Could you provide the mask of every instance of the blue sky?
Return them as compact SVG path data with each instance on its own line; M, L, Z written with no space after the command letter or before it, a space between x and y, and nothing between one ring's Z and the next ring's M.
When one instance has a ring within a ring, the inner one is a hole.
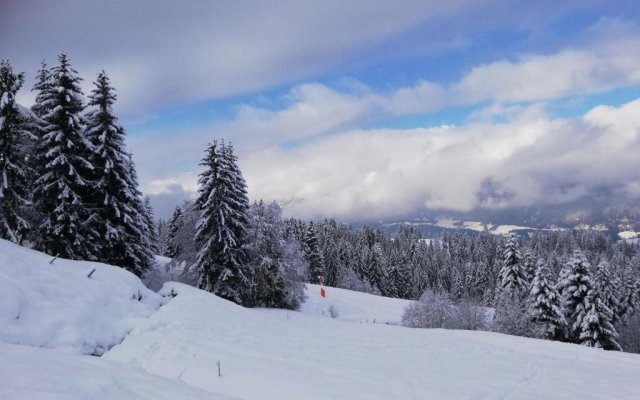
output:
M109 2L10 0L0 6L0 45L3 55L32 79L40 59L54 60L57 52L66 51L85 80L85 90L89 90L94 74L105 68L119 92L118 113L127 132L143 187L163 217L178 201L195 193L199 161L207 142L220 137L234 142L252 197L280 201L288 214L306 217L332 216L349 220L406 213L425 208L471 209L573 201L607 182L625 196L637 196L640 177L618 170L620 161L627 160L626 170L638 167L627 153L635 150L635 142L626 136L636 130L634 115L640 93L640 9L638 1L509 1L505 0L301 2L291 0L274 3L190 1L178 4L169 1ZM478 195L488 179L509 195L490 200ZM577 144L584 155L610 160L594 172L581 157L571 157ZM34 94L24 90L19 100L28 105ZM626 148L608 147L607 143L628 141ZM581 132L587 129L593 136L585 141Z

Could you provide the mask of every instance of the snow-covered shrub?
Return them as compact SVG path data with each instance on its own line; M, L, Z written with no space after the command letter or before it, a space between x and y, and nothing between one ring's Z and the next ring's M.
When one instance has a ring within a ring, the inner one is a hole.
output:
M456 329L471 330L487 330L489 327L488 318L486 309L481 306L480 303L472 299L463 299L457 302L452 320L452 328Z
M328 312L331 318L335 319L336 318L339 316L339 312L336 306L333 303L329 306L328 311Z
M402 318L402 325L414 328L450 328L453 324L455 313L455 308L448 294L436 292L432 290L427 290L418 301L413 302L406 308Z

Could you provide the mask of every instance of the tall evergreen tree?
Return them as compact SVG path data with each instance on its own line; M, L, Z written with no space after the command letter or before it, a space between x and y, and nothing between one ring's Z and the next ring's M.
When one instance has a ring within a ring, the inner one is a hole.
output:
M31 204L30 197L30 190L32 173L28 161L28 153L25 144L31 142L34 138L27 126L28 122L15 100L16 94L23 84L24 78L22 73L14 73L12 68L8 61L0 61L0 238L9 240L16 243L21 243L31 228L27 214L27 207Z
M175 258L179 256L182 251L180 243L177 242L176 239L181 224L182 210L180 206L176 206L171 217L168 222L167 231L165 242L165 256L171 258Z
M53 86L53 77L46 63L43 60L39 69L36 74L36 82L32 90L37 92L35 99L35 102L31 109L37 117L42 118L50 112L51 104L47 101L48 93Z
M528 250L524 256L522 264L522 268L526 282L530 285L534 279L537 269L537 264L536 259Z
M148 196L144 198L144 204L145 212L144 217L146 224L150 245L150 250L155 254L160 254L159 239L159 234L158 227L156 222L153 208L151 204L150 198Z
M631 267L627 266L624 271L622 293L618 315L626 319L630 318L640 307L640 281L635 276Z
M303 281L306 275L305 264L302 258L302 254L292 236L287 233L285 225L282 219L280 207L275 203L266 205L261 201L252 205L250 209L247 236L247 242L245 246L248 258L248 267L251 284L251 295L246 303L251 306L294 309L300 304L304 296Z
M149 267L151 260L142 247L149 247L147 225L154 223L148 219L146 206L140 207L140 194L130 158L124 143L125 132L113 112L112 107L116 100L116 94L104 70L98 76L89 99L90 110L86 116L86 137L91 144L92 150L89 160L94 167L90 195L93 207L96 211L96 217L91 221L91 225L101 239L97 247L100 249L100 261L123 267L141 276Z
M548 339L555 340L559 340L563 339L567 323L561 308L560 300L560 296L551 279L550 272L547 265L544 261L538 260L536 270L531 286L529 298L530 305L529 312L532 320L538 329L538 336Z
M580 344L591 347L602 348L606 350L614 350L621 351L622 349L618 342L618 334L612 323L613 317L613 312L605 303L596 289L594 289L588 295L585 303L586 307L586 312L584 317L581 321L580 332L579 336Z
M98 255L93 244L97 233L90 230L88 222L95 217L86 206L93 165L87 160L90 146L83 134L84 123L81 113L84 109L82 93L79 86L81 80L70 64L66 54L61 54L58 58L59 64L53 69L51 86L41 93L42 99L40 103L48 112L42 117L43 123L42 136L37 147L37 159L42 167L39 178L35 181L34 205L42 217L35 243L38 249L53 255L74 259L97 259Z
M318 238L318 234L316 226L311 222L307 230L305 238L305 260L308 264L309 280L312 283L318 283L318 276L324 276L324 268L322 256L319 245Z
M503 250L503 261L499 276L499 282L498 299L496 303L496 311L494 319L494 329L499 332L517 335L525 335L529 333L529 322L526 313L526 297L528 286L524 272L522 268L522 258L517 240L514 235L510 235L505 242Z
M516 291L521 293L526 291L527 283L525 272L522 265L522 258L515 235L510 235L506 240L503 251L503 260L502 267L499 274L500 278L501 289L504 291Z
M580 251L576 250L565 266L566 273L563 280L559 284L560 291L562 295L562 301L563 311L568 323L569 333L569 337L572 341L579 342L583 321L588 311L589 301L588 297L593 289L593 281L591 275L591 267L588 261Z
M611 322L615 323L619 320L620 300L620 284L614 276L611 265L606 260L602 260L596 267L595 280L594 284L599 297L605 305L612 313Z
M230 146L214 141L207 149L201 164L206 170L199 175L199 196L195 203L202 213L197 225L196 239L204 244L198 254L196 265L199 275L199 287L240 304L245 304L250 285L245 267L246 257L244 249L247 225L248 201L245 182L237 165L237 160Z

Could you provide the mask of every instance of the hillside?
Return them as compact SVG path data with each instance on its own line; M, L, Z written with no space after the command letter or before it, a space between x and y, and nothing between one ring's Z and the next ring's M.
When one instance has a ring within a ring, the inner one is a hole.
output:
M317 285L308 285L307 298L300 311L245 309L206 292L178 283L166 283L157 295L145 289L136 277L118 268L102 264L57 260L51 265L47 256L0 240L0 360L0 399L221 399L230 397L248 400L291 399L565 399L640 399L640 356L486 332L410 329L394 325L408 302L326 287L326 298L321 298ZM99 346L111 348L101 357L89 357ZM332 319L327 310L332 303L338 311L338 318ZM222 364L219 378L217 362Z

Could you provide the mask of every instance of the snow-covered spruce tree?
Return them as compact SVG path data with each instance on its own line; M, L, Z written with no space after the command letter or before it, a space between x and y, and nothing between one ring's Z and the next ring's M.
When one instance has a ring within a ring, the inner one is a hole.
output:
M624 271L623 278L624 282L623 283L621 299L619 306L618 314L621 318L628 319L637 312L640 307L640 281L636 278L631 266L627 266Z
M52 71L51 86L41 93L42 97L41 103L48 112L43 117L42 136L37 147L36 156L41 166L40 175L35 184L33 202L42 219L35 238L36 248L49 254L72 259L95 260L98 256L95 244L98 233L90 230L88 222L94 218L93 211L87 208L88 195L91 191L90 182L93 166L87 159L90 153L90 145L83 134L84 122L81 114L84 108L82 93L79 86L81 79L72 68L66 55L62 53L58 58L59 63Z
M255 307L285 308L294 309L298 307L304 296L303 282L306 276L306 265L302 259L302 254L298 249L298 244L287 232L280 207L275 203L266 205L261 201L252 205L249 211L249 218L245 248L248 258L248 272L251 283L251 295L245 304Z
M522 268L522 257L518 245L518 241L514 235L510 235L506 240L503 249L503 260L499 275L498 298L496 302L496 310L494 318L494 330L503 333L522 336L530 334L529 320L526 311L526 297L528 290L528 284Z
M503 291L513 291L522 292L526 290L527 284L525 273L522 263L522 257L519 248L517 239L514 235L510 235L505 242L503 250L503 260L501 269L499 274L501 289Z
M554 340L563 340L567 324L562 311L560 301L560 296L554 284L551 280L551 275L548 266L542 259L537 262L536 271L531 286L529 297L529 313L534 324L537 337Z
M588 297L591 291L594 289L591 274L591 266L581 251L576 250L564 267L565 273L562 281L557 284L562 297L562 302L563 312L568 324L568 339L579 344L582 323L588 310Z
M582 318L581 322L579 338L580 344L591 347L602 348L606 350L614 350L621 351L622 349L618 342L618 334L612 323L613 317L613 312L605 303L596 289L593 289L588 295L585 302L586 310L585 316Z
M15 95L23 84L24 78L23 73L14 73L12 68L8 61L0 61L0 238L17 243L22 243L31 228L28 219L27 207L31 204L30 197L32 172L28 160L28 149L25 145L33 140L33 136L28 129L28 122L15 101Z
M524 256L522 263L522 267L524 275L526 282L530 285L534 278L536 273L537 268L537 264L536 259L528 250Z
M153 239L154 235L150 230L149 217L147 214L147 209L144 202L141 191L139 189L138 179L135 164L130 153L128 155L128 165L129 171L135 190L136 194L133 205L137 211L137 217L135 224L138 229L141 233L139 242L136 242L131 248L133 253L137 259L141 260L141 268L140 275L144 275L155 262L155 256L153 251L154 247Z
M35 144L33 153L37 155L37 147L46 132L47 123L44 118L51 110L52 103L46 100L53 85L53 78L52 74L44 60L43 60L39 69L36 74L36 82L32 90L36 93L35 102L31 109L34 116L34 121L32 125L32 132L34 135ZM30 158L30 165L34 175L34 181L44 173L43 166L40 159L35 155ZM37 210L31 210L36 213L34 220L35 224L38 224L41 216L37 215Z
M50 104L44 102L46 101L48 95L47 94L52 87L52 75L46 63L43 60L39 69L36 74L36 82L32 90L37 92L34 105L30 108L38 118L43 118L50 110Z
M144 204L145 212L144 217L146 224L150 245L150 249L153 254L160 254L159 248L159 234L158 227L156 223L155 218L154 211L149 197L148 196L144 198Z
M247 259L243 246L246 242L247 214L249 207L245 182L237 166L237 160L230 146L214 141L207 149L201 164L206 170L199 175L199 196L196 201L196 206L202 213L197 225L196 239L203 244L198 254L196 265L199 277L198 287L240 304L244 304L249 293L250 285L245 265Z
M86 116L86 137L92 145L92 151L89 160L94 167L91 188L91 200L97 216L89 223L101 238L98 244L100 261L120 266L140 275L150 266L149 258L140 247L148 246L142 221L146 223L145 214L140 213L140 195L129 155L126 150L124 141L125 133L113 112L112 107L116 100L115 91L103 70L98 76L89 99L90 110Z
M305 260L308 264L309 281L312 283L318 283L318 276L324 276L324 268L322 256L319 245L318 238L318 234L316 226L311 222L308 227L305 237Z
M606 260L602 260L596 267L595 280L594 284L599 297L606 306L612 313L611 322L616 323L619 319L618 313L620 309L620 283L613 273L611 265Z
M167 232L165 242L165 256L171 258L175 258L179 256L181 252L181 248L180 243L177 243L176 238L179 230L182 223L181 219L182 215L182 209L180 206L176 206L172 215L169 220L167 228Z

